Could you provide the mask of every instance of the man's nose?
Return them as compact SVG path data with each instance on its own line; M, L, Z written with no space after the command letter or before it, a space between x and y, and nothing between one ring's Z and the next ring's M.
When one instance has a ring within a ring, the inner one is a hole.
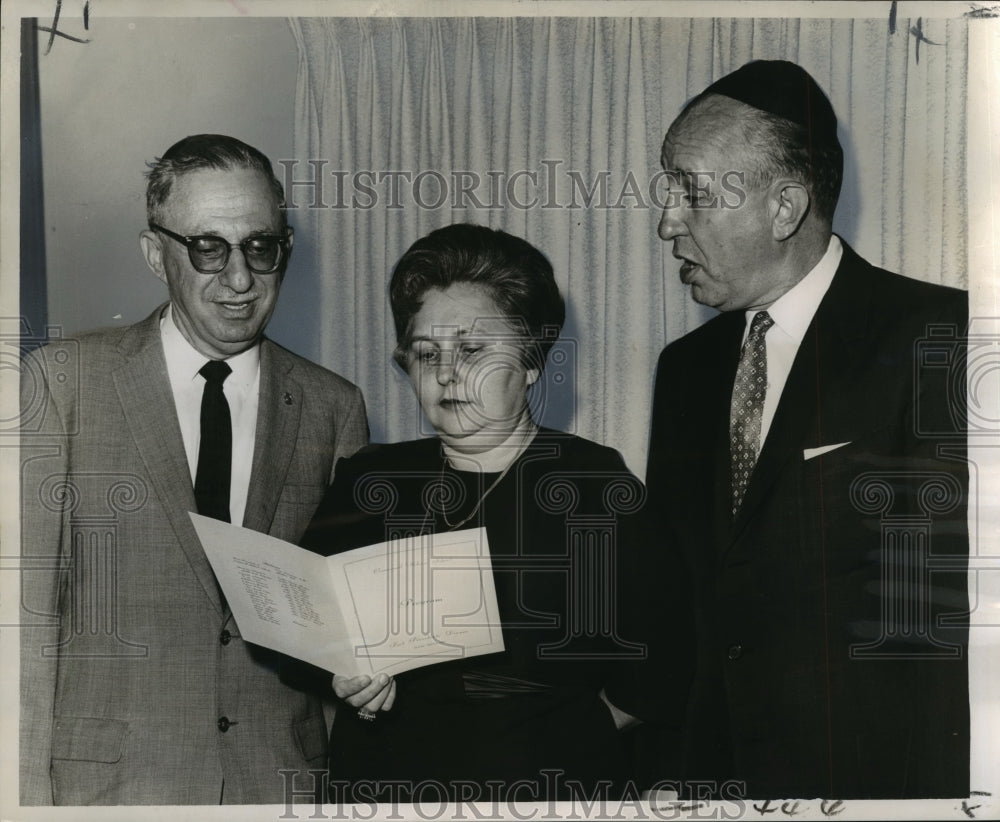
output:
M233 249L226 266L219 275L220 282L236 293L244 293L252 287L255 278L248 266L242 250L238 247Z
M658 226L658 234L661 239L668 242L684 232L684 224L681 218L683 207L680 203L673 203L668 199L668 203L664 206Z

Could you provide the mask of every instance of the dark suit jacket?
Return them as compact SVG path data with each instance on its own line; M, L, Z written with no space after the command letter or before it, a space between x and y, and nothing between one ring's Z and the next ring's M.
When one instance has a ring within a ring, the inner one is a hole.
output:
M960 341L968 319L966 293L907 279L868 265L845 245L842 261L797 354L743 504L734 522L729 512L728 410L744 324L743 312L724 313L664 349L658 365L647 481L651 505L662 514L674 547L684 550L696 599L699 651L688 715L682 767L688 779L745 780L749 797L935 797L968 795L969 715L966 649L967 475L964 428L964 363Z
M22 376L22 559L21 804L195 804L285 802L284 781L278 770L324 767L327 735L321 702L282 685L275 671L277 655L243 641L221 595L188 514L196 505L159 334L160 308L142 323L52 342L25 361ZM293 542L298 539L326 489L336 457L353 453L368 437L361 391L344 379L265 340L261 347L259 407L250 486L243 525Z

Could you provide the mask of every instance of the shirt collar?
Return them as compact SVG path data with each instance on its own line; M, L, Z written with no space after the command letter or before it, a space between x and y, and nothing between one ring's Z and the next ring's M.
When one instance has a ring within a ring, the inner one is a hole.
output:
M817 264L794 286L771 305L767 310L777 327L798 343L804 338L807 329L832 281L841 260L843 248L839 238L832 234L826 252ZM748 328L753 317L759 310L746 311L746 328Z
M182 334L173 317L172 306L169 304L160 321L160 329L164 352L169 368L173 373L182 375L184 379L193 381L201 378L199 372L209 358L195 349ZM259 341L249 349L225 359L232 370L232 375L227 378L227 384L242 387L249 387L257 377L260 359L260 346Z

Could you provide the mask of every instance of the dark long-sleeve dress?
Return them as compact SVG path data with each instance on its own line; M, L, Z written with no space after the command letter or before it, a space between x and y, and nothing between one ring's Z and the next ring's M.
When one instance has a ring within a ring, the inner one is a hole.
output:
M642 550L635 525L645 492L616 451L571 435L543 429L504 475L455 471L445 461L437 438L371 447L338 464L336 478L301 542L307 548L325 556L407 534L484 526L488 535L505 652L436 664L398 675L395 707L366 722L345 705L338 710L330 745L330 780L347 791L331 799L412 801L424 797L458 800L501 798L516 786L518 800L570 798L578 791L620 793L628 774L627 756L609 709L598 696L603 687L620 706L630 708L629 675L646 651L636 632L642 628L630 605L639 599L622 588L631 554Z

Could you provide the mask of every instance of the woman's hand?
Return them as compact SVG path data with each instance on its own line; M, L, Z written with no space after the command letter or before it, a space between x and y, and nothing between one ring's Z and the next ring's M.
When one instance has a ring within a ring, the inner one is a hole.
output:
M396 684L394 679L384 674L379 674L374 678L364 675L349 677L335 674L333 678L333 688L336 695L353 707L371 712L376 712L380 710L387 711L391 709L394 702L396 691Z

